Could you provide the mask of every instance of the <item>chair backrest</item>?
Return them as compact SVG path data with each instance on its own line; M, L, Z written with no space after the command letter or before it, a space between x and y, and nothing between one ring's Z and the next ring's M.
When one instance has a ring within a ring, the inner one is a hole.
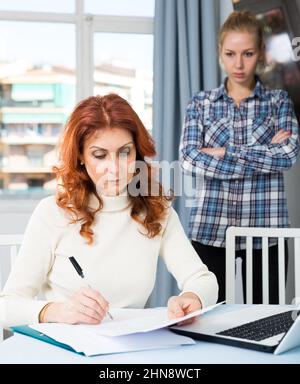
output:
M300 298L300 228L272 228L250 227L229 227L226 232L226 303L235 303L235 241L236 237L246 237L246 288L246 304L252 304L253 300L252 290L253 272L252 267L253 253L253 249L252 245L254 237L262 238L262 278L263 304L269 304L269 284L268 245L268 238L278 238L278 256L279 304L285 304L285 246L284 248L285 239L294 238L294 258L295 280L295 297Z
M16 235L0 235L0 247L8 247L9 249L9 256L10 268L14 262L16 258L18 253L18 249L22 242L23 236L18 234ZM1 290L3 286L2 281L3 275L2 270L3 260L0 260L0 290Z

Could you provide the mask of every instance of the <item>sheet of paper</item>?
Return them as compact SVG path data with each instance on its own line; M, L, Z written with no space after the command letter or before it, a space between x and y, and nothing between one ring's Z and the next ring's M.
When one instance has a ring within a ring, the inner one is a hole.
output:
M86 356L90 356L102 354L108 354L143 350L167 348L182 345L188 345L196 343L193 339L172 333L169 329L160 329L156 331L145 333L115 337L111 337L93 334L89 332L72 325L51 323L48 324L42 324L32 325L31 327L62 343L69 345L77 352L83 352Z
M147 332L162 328L164 328L190 318L202 315L207 312L210 311L223 303L218 303L218 304L207 307L182 317L170 320L167 315L167 307L144 309L111 309L110 312L113 317L113 321L106 317L100 325L78 325L79 328L104 336L119 336L132 334L134 333Z
M100 325L74 325L51 323L46 323L29 325L34 329L62 343L69 345L78 352L82 352L88 356L100 354L134 351L144 349L163 348L181 344L191 344L195 342L190 338L172 333L167 327L189 318L201 315L213 309L222 303L217 304L194 312L188 315L171 320L167 318L167 307L147 309L111 309L110 311L113 316L113 321L106 317Z
M113 317L113 321L107 317L98 325L76 325L72 326L72 330L79 333L84 331L103 336L120 336L129 335L135 333L147 332L167 327L189 318L201 315L213 309L223 303L218 303L218 304L196 311L188 315L178 318L172 320L168 319L166 307L153 308L147 309L116 309L112 308L110 311ZM34 325L34 329L36 329L43 333L47 334L48 324L42 324Z

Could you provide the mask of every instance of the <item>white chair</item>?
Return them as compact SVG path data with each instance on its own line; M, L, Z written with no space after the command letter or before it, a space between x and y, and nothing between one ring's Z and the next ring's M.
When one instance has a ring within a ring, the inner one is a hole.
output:
M10 263L9 268L10 270L10 268L14 262L17 256L19 246L21 245L23 237L23 235L0 235L0 248L5 247L9 247L9 258L8 263ZM6 329L3 329L0 325L0 342L1 342L12 335L12 334L13 333ZM4 264L3 260L0 260L0 291L2 290L3 286L3 280L7 280L3 278L3 272L2 267Z
M285 238L294 239L294 250L295 288L295 298L300 298L300 228L271 228L249 227L229 227L226 232L226 303L231 304L235 303L235 241L236 237L246 237L246 288L246 304L253 304L252 284L253 270L252 271L253 250L252 245L254 237L262 238L262 276L263 304L269 304L269 284L268 261L268 238L278 238L278 264L279 294L279 304L285 304L285 246L284 248Z
M9 257L10 267L12 266L17 256L19 247L22 243L23 235L15 234L17 235L0 235L0 247L9 247ZM1 266L4 264L2 260L0 260L0 291L3 287L2 281L3 277L3 274Z

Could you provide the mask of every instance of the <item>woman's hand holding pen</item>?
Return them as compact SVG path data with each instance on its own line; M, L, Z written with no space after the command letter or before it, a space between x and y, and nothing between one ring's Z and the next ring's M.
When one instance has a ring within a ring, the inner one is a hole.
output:
M70 297L67 301L62 303L56 302L51 303L47 308L43 317L43 322L57 322L71 324L99 324L103 319L107 313L109 308L109 304L99 292L87 287L82 287Z
M202 308L202 304L198 296L191 292L186 292L179 296L173 296L169 298L168 303L168 315L169 319L173 319L181 317L193 312ZM178 323L178 325L185 325L193 323L197 319L194 317Z

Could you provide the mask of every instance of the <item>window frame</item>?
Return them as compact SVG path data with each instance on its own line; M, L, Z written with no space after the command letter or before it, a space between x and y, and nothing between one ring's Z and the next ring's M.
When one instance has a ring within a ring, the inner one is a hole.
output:
M75 13L52 13L48 12L16 11L0 11L0 21L46 22L53 23L73 24L75 27L75 50L76 54L75 61L76 91L76 100L77 102L93 94L93 88L94 84L93 75L94 71L93 44L94 33L102 32L111 33L149 34L153 34L154 26L154 17L126 16L98 15L84 13L84 0L75 0Z
M154 17L134 16L123 16L103 15L89 14L84 12L84 0L75 0L75 13L69 13L38 12L30 11L0 11L0 21L13 21L28 22L73 24L75 28L75 64L76 94L76 103L85 98L93 95L94 83L94 34L99 32L110 33L153 34L154 30Z

